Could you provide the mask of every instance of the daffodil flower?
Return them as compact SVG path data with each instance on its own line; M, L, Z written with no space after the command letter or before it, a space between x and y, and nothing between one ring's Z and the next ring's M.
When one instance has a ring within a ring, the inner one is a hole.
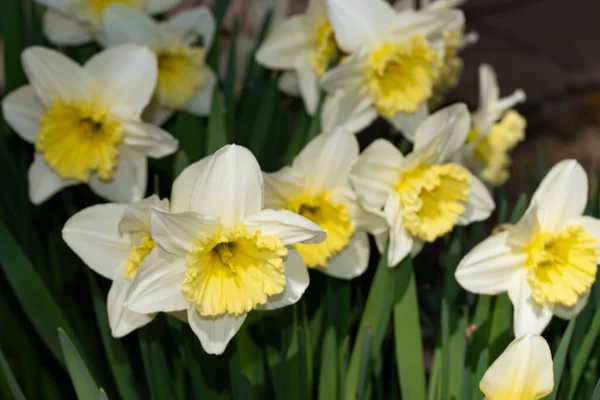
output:
M460 154L462 162L482 178L486 183L496 186L504 184L510 176L509 171L511 160L509 153L515 146L525 139L526 119L513 109L516 104L525 101L525 93L519 89L509 96L500 99L496 75L491 66L487 65L481 65L479 70L480 90L479 109L473 114L473 126L467 137L467 142L463 150Z
M258 309L275 309L297 302L308 286L309 278L306 266L297 252L287 247L299 243L318 243L325 239L326 233L310 220L288 210L278 211L263 208L263 177L258 163L249 150L239 146L230 145L186 168L174 182L171 201L171 214L155 208L150 211L150 234L157 247L143 262L129 289L125 304L133 311L146 314L162 311L166 312L186 310L189 323L206 351L213 354L221 354L250 311Z
M143 115L154 123L161 125L177 110L181 109L196 115L202 116L210 114L213 91L217 81L215 73L206 65L205 58L213 41L215 32L215 21L209 9L205 7L199 7L176 14L166 22L158 23L142 12L117 4L106 7L102 17L104 30L103 43L108 47L128 43L138 44L148 47L156 54L158 61L158 79L153 101ZM193 45L200 36L202 40L202 46Z
M389 227L389 237L388 266L396 266L407 254L415 255L421 250L425 242L432 242L451 231L455 225L463 225L488 218L495 207L494 202L484 184L463 167L450 161L463 144L469 129L470 120L468 110L464 104L457 104L443 109L427 117L417 130L414 139L414 150L406 157L388 141L381 139L374 142L362 153L358 161L352 168L351 177L362 205L368 210L383 210ZM378 235L379 246L387 238Z
M142 262L154 248L156 244L150 237L149 212L151 206L164 211L169 211L168 200L160 200L158 196L154 195L143 200L126 205L118 204L102 204L87 208L73 215L66 223L62 231L63 238L67 244L92 270L113 282L108 294L107 307L109 323L114 337L121 337L148 323L154 318L154 314L142 314L133 312L123 306L128 289Z
M265 203L268 208L289 210L308 218L324 229L328 238L320 244L297 244L293 246L301 256L308 267L317 268L325 274L343 279L351 279L360 275L366 270L369 260L369 243L367 231L376 234L382 234L387 228L384 217L367 212L358 204L357 195L352 189L349 177L350 167L359 157L359 147L355 136L348 132L340 129L332 133L319 135L308 144L293 161L291 167L285 167L279 171L265 174Z
M339 47L350 55L322 77L321 84L330 95L326 102L341 101L352 119L361 123L351 124L356 132L371 124L379 114L403 131L412 118L422 119L427 113L427 101L432 96L435 84L439 78L439 70L442 64L444 42L442 32L459 29L464 23L464 16L458 9L435 12L407 11L397 12L385 0L327 0L329 16Z
M480 383L480 389L486 396L486 400L538 400L550 394L554 387L554 377L552 356L548 344L540 335L526 335L514 340L494 362L485 373Z
M569 319L580 312L586 304L592 285L595 281L600 254L600 220L582 215L588 198L588 185L586 173L575 160L565 160L553 167L541 183L522 219L513 227L486 239L465 256L456 270L456 279L462 287L471 292L490 295L507 292L514 307L513 329L517 337L527 333L540 334L554 315L560 318Z
M145 48L133 45L123 45L100 52L81 66L56 51L39 47L28 48L23 52L22 63L30 84L12 92L2 102L4 117L11 127L25 140L35 145L36 154L28 173L30 200L37 205L65 187L86 182L99 195L113 202L131 202L144 198L147 182L147 157L160 158L174 152L178 146L177 140L163 130L140 120L140 114L150 100L157 79L157 61L153 53Z
M269 68L294 71L283 76L280 88L290 94L300 92L307 110L311 115L315 112L319 101L319 78L327 71L329 64L338 54L338 48L333 30L328 18L325 0L310 0L307 9L306 14L293 16L279 24L268 36L255 55L256 62Z
M33 0L49 8L43 16L43 32L50 42L60 46L77 46L97 39L102 32L101 16L105 8L111 4L121 4L149 14L161 14L178 4L182 0Z

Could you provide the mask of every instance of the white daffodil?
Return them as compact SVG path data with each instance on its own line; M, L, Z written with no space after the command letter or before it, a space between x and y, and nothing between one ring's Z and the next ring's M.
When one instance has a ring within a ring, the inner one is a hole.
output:
M311 220L321 227L327 234L327 239L319 244L297 244L293 246L301 256L308 267L317 268L326 274L343 279L349 279L359 276L366 270L369 260L369 243L367 231L379 235L388 229L383 217L368 213L358 204L357 197L350 184L349 175L351 165L359 158L359 147L355 136L343 129L330 134L321 134L311 141L294 160L291 167L285 167L278 172L265 174L265 205L269 208L290 210Z
M511 160L509 153L515 146L525 139L526 119L512 108L518 103L525 101L525 93L519 89L508 97L500 98L496 75L491 66L487 65L481 65L479 70L480 90L479 108L473 115L473 126L467 138L467 143L460 155L461 161L490 185L498 186L504 184L510 176L509 171Z
M554 387L554 377L552 356L548 343L539 335L526 335L514 340L494 362L485 373L480 383L480 389L486 396L486 400L538 400L551 393Z
M351 171L351 177L362 205L369 210L383 210L390 230L390 241L388 255L388 266L396 266L407 254L416 255L425 242L432 242L451 231L455 225L463 225L488 218L495 207L494 202L483 183L461 166L450 161L455 152L462 146L469 129L470 120L468 110L464 104L457 104L443 109L429 116L418 128L415 134L413 152L405 156L389 142L381 139L374 142L364 151ZM380 243L386 238L378 237Z
M158 23L142 12L117 4L106 7L102 18L104 29L103 42L108 47L128 43L134 43L148 47L156 54L158 61L158 79L153 103L149 106L144 115L150 120L159 125L163 123L177 110L182 109L196 115L202 116L210 114L213 91L217 81L216 74L205 64L205 56L209 50L214 38L216 21L207 7L200 7L180 12L164 23ZM200 36L202 40L202 46L193 45Z
M157 248L145 259L131 285L126 300L127 307L138 313L147 313L187 310L188 321L206 351L213 354L222 353L245 319L248 312L257 309L274 309L294 303L301 297L309 283L307 268L296 251L287 247L299 243L322 242L326 236L323 230L311 221L290 211L263 210L263 178L258 163L249 150L239 146L230 145L188 167L174 182L170 214L155 208L150 211L150 231Z
M90 207L75 214L67 221L62 231L63 238L69 247L93 270L104 277L113 281L108 294L107 303L109 323L114 337L121 337L148 323L154 318L154 314L141 314L133 312L123 306L127 291L143 260L156 246L150 236L149 219L149 209L153 207L167 212L169 208L168 200L161 200L155 195L143 200L128 205L116 204L103 204Z
M295 71L285 73L280 83L280 89L290 94L294 94L299 91L309 114L313 114L318 106L320 90L319 85L319 79L327 71L330 61L339 56L338 48L333 30L328 18L325 0L310 0L307 9L306 14L293 16L279 24L268 36L255 55L256 62L269 68Z
M128 6L149 14L158 14L163 13L178 4L182 0L33 0L49 8L43 16L43 32L50 42L60 46L77 46L91 41L98 38L102 32L101 16L106 7L116 3Z
M513 329L517 337L527 333L540 334L555 315L566 320L579 313L586 304L592 284L596 281L597 265L600 258L600 220L582 215L588 198L588 185L586 173L575 160L566 160L554 166L544 179L535 193L528 209L522 219L513 227L486 239L465 256L456 270L456 279L462 287L471 292L490 295L507 292L514 307Z
M160 158L174 152L178 146L178 141L162 129L140 121L140 114L149 102L156 83L157 61L153 53L145 48L133 45L123 45L100 52L81 66L56 51L39 47L27 48L22 55L22 63L30 84L14 91L4 98L2 104L4 117L9 124L24 140L35 144L36 155L28 173L30 200L37 205L64 187L86 182L98 195L115 202L131 202L144 198L147 182L147 157Z
M412 118L422 119L427 113L427 102L432 95L442 62L444 42L442 32L459 29L464 23L464 16L459 10L445 10L434 13L408 10L398 13L385 0L327 0L329 17L338 43L342 51L351 54L336 67L325 74L321 82L325 90L332 95L325 102L342 101L352 119L362 121L354 126L355 131L363 129L380 115L403 131Z

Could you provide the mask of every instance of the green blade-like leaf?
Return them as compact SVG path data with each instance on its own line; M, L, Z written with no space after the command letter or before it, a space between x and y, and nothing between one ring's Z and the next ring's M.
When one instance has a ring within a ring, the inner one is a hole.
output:
M518 201L513 209L513 211L510 218L510 223L515 224L518 222L523 215L527 207L528 198L527 194L521 194Z
M81 357L77 349L67 334L62 328L58 328L58 336L61 348L64 356L68 371L76 393L79 400L98 400L99 389L88 369Z
M207 136L206 141L206 154L209 155L214 153L228 143L225 121L225 115L222 96L219 90L215 89L213 96L211 112L209 119Z
M20 56L25 47L25 22L23 10L23 2L20 0L2 0L0 3L0 25L2 29L2 36L8 40L3 40L4 50L4 60L5 93L9 92L25 84L26 80L21 64Z
M158 329L163 325L158 317L153 323L140 330L139 340L146 377L152 398L156 400L167 400L175 398L175 390L173 381L170 374L165 350L166 342L162 340L164 331Z
M236 138L235 128L236 116L236 91L235 93L237 79L236 72L237 50L237 45L239 22L237 18L234 22L232 31L229 40L228 58L226 76L224 84L224 89L225 103L227 116L226 120L228 135L229 138Z
M557 398L558 393L562 377L562 373L565 365L576 321L575 319L572 319L568 325L564 333L557 350L556 351L553 356L554 385L554 388L552 392L547 398L549 400L553 400Z
M598 379L595 389L592 396L591 400L600 400L600 379Z
M567 381L567 400L573 400L576 393L577 388L591 353L600 332L600 309L597 309L588 331L579 350L573 366L571 367L569 377Z
M441 399L449 399L450 373L450 317L448 307L448 303L446 299L442 299L441 318L441 341L442 357L441 380Z
M365 327L363 330L362 341L361 345L362 349L361 353L362 355L359 366L359 370L357 390L357 399L361 399L366 398L367 379L370 374L369 373L371 362L370 351L371 353L372 336L370 327Z
M4 355L0 349L0 370L7 384L12 396L13 396L14 400L25 400L25 397L11 369L9 364Z
M496 302L492 318L489 338L490 360L495 360L503 351L510 342L511 338L510 326L513 313L512 312L512 306L508 295L505 293L496 297Z
M450 370L449 391L451 399L462 399L464 396L464 390L465 377L468 373L465 369L466 347L467 349L466 331L468 323L468 310L464 307L462 315L455 328L451 333L450 338ZM451 314L455 317L458 316L456 312Z
M411 257L406 257L393 271L396 284L395 288L396 296L393 312L394 330L394 338L398 376L402 398L420 400L425 400L425 371L421 335L421 329L417 296L416 283L413 267L413 263Z
M268 83L261 99L261 103L256 115L252 128L250 137L249 148L260 160L265 151L266 145L272 130L271 128L277 108L278 104L279 91L277 86L278 80L276 76L272 76ZM280 132L274 132L274 134L280 134Z

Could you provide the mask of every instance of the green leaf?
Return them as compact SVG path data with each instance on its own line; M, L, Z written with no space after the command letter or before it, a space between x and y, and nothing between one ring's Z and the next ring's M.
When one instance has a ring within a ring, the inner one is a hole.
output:
M446 299L442 299L441 316L441 347L442 351L441 386L441 399L449 399L450 371L450 317L448 307L448 303Z
M112 337L111 330L108 324L108 316L105 302L96 281L91 272L87 271L88 280L91 288L93 305L95 312L96 318L102 341L112 374L114 378L120 397L124 399L136 399L140 398L132 369L121 339L116 339Z
M306 141L308 142L315 138L321 131L321 123L323 103L326 96L323 94L320 95L319 103L317 109L310 122L310 124L306 134Z
M457 267L463 256L462 252L463 240L463 229L457 229L454 233L453 238L447 252L444 257L444 262L446 271L445 284L445 297L449 304L453 304L462 290L456 279L454 274Z
M66 363L68 371L76 393L79 400L98 400L99 389L85 364L75 346L67 334L62 328L58 328L58 337Z
M2 0L0 3L0 25L2 28L2 36L11 40L3 40L4 50L4 71L5 83L4 92L5 94L27 83L21 64L21 54L26 46L25 39L25 23L23 11L23 4L21 0Z
M366 393L367 379L370 374L369 373L371 362L370 351L371 353L372 336L370 327L366 326L363 330L362 341L361 345L362 349L361 353L362 355L359 366L359 370L357 392L357 398L360 399L366 398Z
M396 286L395 290L396 294L395 303L393 308L394 338L399 385L402 398L418 400L425 400L425 372L419 315L416 285L412 259L407 256L393 271Z
M204 150L206 139L206 119L180 111L171 121L167 122L165 129L176 137L179 142L179 150L184 151L188 159L192 162L199 160L204 154Z
M237 46L239 23L238 19L236 17L229 40L228 59L225 83L224 84L224 92L227 117L226 121L228 134L228 138L236 138L235 128L236 114L236 95L235 91L237 78L236 74Z
M588 331L579 350L573 366L571 367L569 377L567 383L567 400L572 400L576 393L578 385L597 338L600 331L600 309L597 309Z
M250 139L249 148L260 160L265 152L265 148L271 132L271 129L278 103L277 101L279 96L278 83L277 75L273 75L269 81L261 99L261 103L254 121L251 132ZM280 134L280 132L276 132L273 134Z
M303 112L296 123L290 139L285 153L284 160L285 165L291 165L294 159L299 153L303 147L306 141L306 131L308 127L309 122L309 118L307 114Z
M552 392L547 398L547 400L553 400L557 398L558 393L566 360L574 330L576 320L572 319L569 323L563 335L559 345L553 356L554 385L554 388Z
M214 153L228 143L227 134L225 124L225 111L223 105L223 99L219 90L215 88L213 95L211 113L209 118L207 138L206 139L206 154L209 155Z
M0 348L0 370L3 376L14 399L15 400L25 400L25 397L18 383L15 378L10 366L3 353Z
M468 376L468 371L465 370L465 363L467 343L466 336L466 331L468 323L468 308L463 308L462 316L456 325L455 329L451 332L449 346L450 344L450 370L449 391L451 399L464 399L464 390L463 386L465 382L465 376ZM457 317L457 313L452 313L452 316Z
M600 379L598 379L595 389L592 396L591 400L600 400Z
M159 317L153 323L139 330L139 341L145 373L152 399L157 400L168 400L174 398L175 388L169 371L167 359L165 352L164 330L159 329L163 326Z
M511 335L510 328L512 316L512 306L507 294L505 292L504 294L497 296L494 311L492 317L489 339L490 357L491 360L495 360L502 352L511 341Z
M190 165L190 163L185 151L181 150L180 150L176 153L173 165L173 180L175 180L181 173L186 167Z
M70 327L60 308L55 301L37 272L23 253L4 225L0 221L0 264L11 287L25 313L44 342L59 362L63 364L63 356L56 332L58 327ZM73 331L68 328L69 333Z
M527 194L521 194L513 210L512 214L510 218L510 223L515 224L518 222L523 215L525 211L528 204L528 198Z

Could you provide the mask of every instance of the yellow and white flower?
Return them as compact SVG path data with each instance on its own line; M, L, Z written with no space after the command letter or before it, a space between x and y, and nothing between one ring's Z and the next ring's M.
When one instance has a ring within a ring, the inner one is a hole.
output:
M351 177L362 205L368 210L383 210L389 227L390 242L388 253L388 266L396 266L407 254L415 255L421 250L425 242L432 242L451 231L456 226L487 219L495 207L494 202L483 183L461 166L450 161L463 144L469 129L470 121L468 110L464 104L457 104L443 109L427 117L414 134L414 151L405 156L389 142L381 139L374 142L365 150L351 171ZM377 239L381 248L386 238L380 235Z
M30 200L38 205L64 187L86 182L98 195L115 202L131 202L144 198L147 182L147 157L160 158L174 152L178 146L177 140L163 130L140 120L140 114L149 102L157 80L157 61L153 53L145 48L133 45L123 45L100 52L81 66L56 51L39 47L27 48L22 55L22 63L30 84L14 91L4 98L2 104L4 117L11 127L25 140L35 145L36 155L28 173Z
M275 309L297 302L309 284L308 271L299 254L289 246L299 243L318 243L325 239L326 233L310 220L288 210L278 211L263 208L263 177L258 163L249 150L239 146L230 145L188 167L174 182L170 214L155 208L150 211L150 233L158 248L145 259L131 285L126 300L127 307L138 313L168 312L186 310L189 323L206 351L213 354L222 353L245 319L248 312L257 309Z
M538 400L551 393L554 387L554 379L552 355L548 343L539 335L526 335L514 340L494 362L485 373L480 383L480 389L486 396L486 400Z
M376 234L382 233L388 228L383 217L368 213L359 205L356 193L352 189L349 177L350 167L359 157L359 147L355 136L343 129L332 133L319 135L308 144L294 160L291 167L286 167L274 173L265 173L265 205L269 208L290 210L311 220L321 227L327 234L327 239L319 244L297 244L293 247L302 257L308 267L317 268L325 274L343 279L351 279L360 275L366 270L369 260L369 242L367 231Z
M121 337L148 323L154 318L154 314L138 314L124 307L125 295L142 262L155 247L155 242L150 238L149 211L152 206L164 211L169 211L168 200L160 200L158 196L154 195L142 200L128 205L116 204L103 204L90 207L75 214L67 221L62 231L63 238L69 247L93 270L104 277L113 281L108 294L107 303L108 318L113 337Z
M595 281L600 254L600 220L583 215L588 196L588 185L586 173L575 160L565 160L553 167L544 179L535 193L528 209L522 219L513 227L486 239L465 256L456 270L456 279L462 287L471 292L491 295L507 292L514 307L514 332L517 337L527 333L540 334L550 321L553 315L568 319L580 312L586 304L592 285Z
M355 132L361 130L372 122L380 115L402 130L414 118L422 119L427 113L427 101L432 96L442 62L444 42L442 32L459 29L464 23L464 16L460 10L446 10L433 13L409 10L397 12L385 0L327 0L329 16L340 48L349 55L335 68L324 74L321 84L330 95L326 102L338 101L343 103L343 107L351 110L347 114L360 123L350 124Z
M273 69L287 70L288 72L283 75L280 82L280 89L290 94L300 93L308 113L312 115L318 106L320 90L319 79L328 69L330 62L340 55L334 32L327 15L325 0L310 0L307 9L306 14L293 16L279 24L268 36L255 55L257 63Z
M102 31L101 14L108 5L117 3L131 7L149 14L161 14L178 4L182 0L33 0L38 3L48 7L43 19L43 32L50 42L62 46L77 46L91 41L98 38Z
M156 54L158 61L158 79L153 103L149 106L144 115L154 123L161 125L177 110L181 109L196 115L202 116L210 114L213 91L217 81L216 74L206 65L205 58L213 42L216 22L209 9L205 7L199 7L178 13L165 22L158 23L142 12L119 4L115 4L106 8L102 17L104 30L103 43L108 47L128 43L138 44L148 47ZM203 45L194 45L200 36Z
M460 155L463 163L490 185L498 186L504 184L510 176L509 171L511 160L509 153L520 142L525 139L526 119L513 109L516 104L525 101L525 93L519 89L509 96L500 99L496 75L492 67L484 64L480 66L479 72L480 84L480 91L479 108L473 115L473 126L467 137L467 143Z

